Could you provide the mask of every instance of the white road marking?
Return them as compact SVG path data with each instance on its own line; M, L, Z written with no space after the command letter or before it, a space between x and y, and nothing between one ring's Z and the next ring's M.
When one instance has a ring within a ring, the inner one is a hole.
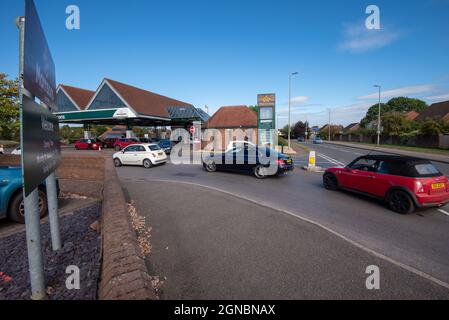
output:
M341 162L326 155L319 153L318 156L330 162L331 163L332 163L339 166L344 166L345 164Z
M445 215L449 216L449 212L446 211L441 209L438 209L439 212Z

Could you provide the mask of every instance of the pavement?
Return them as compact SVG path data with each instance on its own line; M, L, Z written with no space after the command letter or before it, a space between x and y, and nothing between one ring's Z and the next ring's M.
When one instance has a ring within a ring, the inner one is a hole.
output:
M358 247L318 226L284 213L220 191L190 184L170 182L155 182L150 180L126 181L125 186L126 193L152 228L152 253L147 262L150 273L165 278L162 299L229 299L234 300L257 299L449 299L449 289L435 283ZM380 290L367 290L366 285L366 268L372 264L380 268Z
M449 253L446 246L449 241L449 208L431 209L404 216L393 213L381 202L344 192L329 192L322 187L322 175L305 172L299 168L307 163L307 154L301 153L294 157L298 169L289 175L259 180L249 175L220 172L212 173L205 172L200 165L177 165L169 164L147 170L139 167L120 167L118 172L124 188L129 194L129 198L135 200L142 196L145 203L137 202L137 208L143 212L147 212L153 206L163 199L162 195L165 190L164 182L188 183L192 188L196 186L206 187L220 193L224 196L232 195L250 202L272 209L277 215L288 214L321 226L327 232L334 233L354 246L358 246L424 276L449 285ZM318 147L309 145L318 151L318 165L325 167L348 163L367 151L324 144ZM196 201L201 204L206 197L195 194L189 201L185 201L185 207ZM151 201L152 187L161 190L160 200ZM437 163L441 170L447 174L449 168L444 164ZM213 211L225 210L224 206L215 206ZM177 211L187 210L181 205L172 210ZM163 204L171 209L171 199ZM288 240L285 245L290 245Z
M358 149L368 150L369 151L382 152L390 154L402 155L406 156L422 158L423 157L427 159L448 164L449 164L449 153L447 154L436 153L432 153L432 148L425 152L417 151L406 150L395 148L391 148L366 144L345 142L333 141L327 143L328 145L333 144L333 145L351 147Z

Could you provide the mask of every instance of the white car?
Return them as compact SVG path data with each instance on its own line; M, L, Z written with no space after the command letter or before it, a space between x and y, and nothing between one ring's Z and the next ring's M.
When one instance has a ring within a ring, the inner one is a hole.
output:
M21 147L19 146L15 148L11 153L11 155L21 155L22 151L21 153Z
M124 165L135 165L142 166L146 168L150 168L155 165L164 164L167 162L167 156L163 150L156 144L133 144L125 148L121 151L114 154L113 157L114 165L117 167Z
M256 146L254 143L247 141L231 141L227 147L226 151L228 151L236 148L243 149L243 148L245 145L253 147L257 147Z

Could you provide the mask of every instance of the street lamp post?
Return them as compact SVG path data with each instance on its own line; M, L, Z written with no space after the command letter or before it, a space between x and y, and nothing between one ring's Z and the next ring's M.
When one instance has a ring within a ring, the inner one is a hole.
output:
M288 142L289 150L291 147L291 82L292 76L297 75L298 75L298 72L294 72L289 75L289 107L288 124Z
M379 85L375 85L373 86L379 89L379 95L378 112L377 135L377 145L380 146L380 142L381 126L381 86Z

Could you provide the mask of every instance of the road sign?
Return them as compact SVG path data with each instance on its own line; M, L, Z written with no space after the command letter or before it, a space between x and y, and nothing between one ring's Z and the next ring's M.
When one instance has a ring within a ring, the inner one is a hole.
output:
M42 183L50 175L54 172L60 163L60 155L61 153L59 135L59 125L57 117L25 95L23 97L22 125L24 129L23 133L22 147L24 182L25 195L27 196Z
M23 77L24 87L31 93L48 106L52 112L57 111L55 102L56 98L55 67L51 53L49 49L45 35L42 28L36 8L32 0L26 0L25 15L25 34L24 57L24 68Z

